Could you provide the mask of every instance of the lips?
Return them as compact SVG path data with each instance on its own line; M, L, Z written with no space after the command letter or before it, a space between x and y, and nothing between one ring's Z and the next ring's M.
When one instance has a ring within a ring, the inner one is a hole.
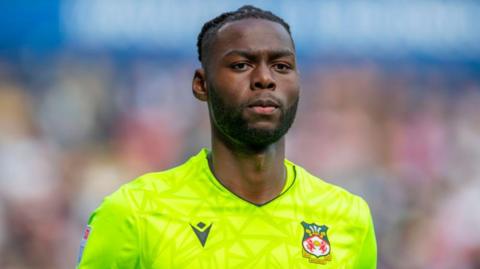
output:
M271 114L275 112L279 106L278 102L272 99L257 99L248 104L248 108L249 108L254 111L254 113L258 114L262 114L266 115Z
M249 103L248 107L269 107L278 108L279 106L279 105L275 100L271 99L257 99L250 103Z

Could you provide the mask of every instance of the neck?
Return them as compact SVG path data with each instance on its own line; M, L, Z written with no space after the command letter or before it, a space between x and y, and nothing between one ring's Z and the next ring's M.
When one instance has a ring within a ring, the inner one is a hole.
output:
M243 147L235 146L226 143L214 135L212 139L212 151L209 157L209 162L210 168L217 179L228 189L243 199L255 204L260 205L272 200L280 194L284 186L286 177L286 172L284 164L285 152L285 142L283 138L261 150L254 150Z

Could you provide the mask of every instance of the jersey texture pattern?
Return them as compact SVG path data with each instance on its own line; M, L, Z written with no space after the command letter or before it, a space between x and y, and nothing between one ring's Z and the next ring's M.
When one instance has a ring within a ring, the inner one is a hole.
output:
M106 198L89 218L87 239L82 240L82 252L77 265L77 269L134 268L297 268L354 268L365 269L376 268L376 241L369 207L363 199L313 176L302 168L285 159L287 178L285 186L281 194L270 202L259 206L245 201L228 190L214 177L209 168L207 158L208 151L205 149L180 166L162 172L146 174L127 184Z

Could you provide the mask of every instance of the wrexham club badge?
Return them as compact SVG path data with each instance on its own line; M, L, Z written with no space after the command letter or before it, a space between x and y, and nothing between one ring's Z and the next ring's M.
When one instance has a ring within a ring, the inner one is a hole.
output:
M314 263L321 264L325 264L330 261L331 261L332 257L331 250L331 246L327 234L328 227L324 225L320 226L314 223L310 224L302 221L302 225L304 229L304 234L302 244L303 250L302 252L304 257L309 259L309 262Z

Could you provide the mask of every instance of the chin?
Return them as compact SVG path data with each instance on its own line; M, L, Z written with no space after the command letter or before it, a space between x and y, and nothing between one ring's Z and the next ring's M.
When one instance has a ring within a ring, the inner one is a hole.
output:
M279 128L279 124L275 122L265 121L260 121L262 122L251 123L248 127L249 131L255 131L259 133L275 133Z
M265 147L270 145L276 142L282 138L284 134L279 132L279 130L275 128L250 128L245 131L243 135L239 140L243 142L244 144L259 147Z

